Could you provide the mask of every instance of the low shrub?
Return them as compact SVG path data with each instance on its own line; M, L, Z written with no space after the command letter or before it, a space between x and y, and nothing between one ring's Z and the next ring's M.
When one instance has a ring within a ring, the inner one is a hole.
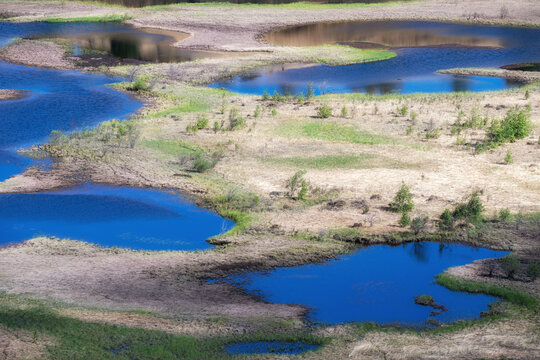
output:
M499 260L505 272L507 277L511 279L514 278L515 274L519 271L520 267L520 263L516 255L512 253L511 253Z
M319 118L328 118L332 116L332 108L326 104L323 104L320 108L319 106L318 112L317 114Z

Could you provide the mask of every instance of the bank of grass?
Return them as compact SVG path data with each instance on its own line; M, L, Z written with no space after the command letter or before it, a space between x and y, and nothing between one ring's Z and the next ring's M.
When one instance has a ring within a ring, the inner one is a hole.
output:
M539 301L535 297L517 289L509 288L483 282L466 280L451 276L445 273L436 276L436 282L441 285L444 286L453 291L459 291L477 294L479 293L498 297L510 303L524 307L530 310L539 310Z
M95 23L118 22L122 22L133 18L126 14L121 15L113 14L111 15L99 16L77 17L54 17L46 18L42 20L43 22L54 23L70 23L74 22Z
M321 337L317 337L303 331L298 332L265 333L217 337L211 338L198 338L191 336L170 334L163 331L88 322L62 315L58 310L44 303L34 300L28 301L1 292L0 297L0 324L9 329L19 329L29 331L33 336L35 341L39 342L40 338L45 337L53 339L45 345L45 357L57 360L96 359L158 359L162 360L173 359L228 359L233 358L224 351L224 346L229 343L247 341L278 341L303 342L313 344L324 345L329 341Z
M277 130L278 134L287 137L301 137L322 140L332 142L346 142L358 144L375 145L393 145L398 144L396 140L388 136L380 135L358 130L351 126L327 122L312 121L308 122L302 121L290 121L281 125Z
M357 155L329 155L310 157L301 157L269 158L264 161L296 168L309 169L365 169L382 168L403 169L416 168L420 165L407 163L394 160L384 156L373 154L359 154Z
M383 49L361 49L344 45L322 45L318 46L294 47L288 48L288 47L281 49L281 52L293 51L295 53L292 56L298 57L301 61L333 65L345 65L369 62L380 61L390 59L396 56L395 52L390 51Z

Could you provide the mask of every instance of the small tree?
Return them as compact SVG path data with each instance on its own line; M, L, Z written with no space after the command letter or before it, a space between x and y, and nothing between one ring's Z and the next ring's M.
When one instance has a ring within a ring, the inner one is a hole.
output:
M321 118L329 118L331 115L332 117L332 111L331 107L326 104L325 104L318 108L318 117Z
M445 209L441 215L440 214L439 228L444 231L449 231L453 229L454 225L454 219L449 209Z
M411 220L407 212L403 212L401 217L399 221L399 224L403 227L405 227L411 224Z
M530 262L527 267L527 274L531 281L535 281L540 275L540 263L536 261L534 262Z
M508 278L512 279L519 270L520 268L520 263L516 255L512 253L508 255L501 259L501 264L503 268L506 273Z
M511 164L513 163L513 159L511 150L509 149L508 148L506 155L504 159L504 163L507 164Z
M454 219L458 219L465 220L469 222L477 222L482 220L482 214L485 210L485 208L481 202L479 195L482 193L479 191L474 191L469 197L467 202L465 203L458 204L452 214Z
M428 221L428 217L424 215L422 215L414 218L411 223L411 228L415 234L417 236L420 232L424 232L426 228Z
M389 204L390 209L395 212L408 213L413 209L412 195L408 186L403 183L393 199L392 203Z
M289 191L289 197L294 199L305 200L307 196L308 189L309 183L303 177L306 173L305 169L298 171L291 177L287 180L286 185Z

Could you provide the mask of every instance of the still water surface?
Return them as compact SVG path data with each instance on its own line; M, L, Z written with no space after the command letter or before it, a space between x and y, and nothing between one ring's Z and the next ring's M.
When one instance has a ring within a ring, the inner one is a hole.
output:
M212 247L205 239L229 230L234 223L212 212L198 207L180 197L178 193L153 190L87 184L75 188L49 193L25 194L0 194L0 244L23 241L38 236L52 236L85 241L107 247L119 247L140 250L202 250Z
M321 264L313 264L295 267L279 268L266 272L246 272L232 275L224 280L240 287L273 303L301 304L311 309L308 316L311 320L326 323L339 323L355 321L375 321L379 323L402 323L412 325L422 325L430 316L432 308L415 304L414 297L423 294L431 294L437 303L445 305L448 311L434 317L437 321L446 322L462 319L478 318L481 312L488 310L488 305L497 299L484 295L476 295L451 291L444 287L434 283L434 276L451 267L467 264L475 260L503 256L504 252L453 244L427 243L411 243L395 247L380 245L363 248L350 255L341 256L337 259Z
M276 91L282 94L296 94L305 91L309 83L313 84L316 93L335 92L339 93L362 92L370 94L499 90L519 86L518 82L495 78L443 75L435 71L461 67L498 67L512 63L537 62L540 57L540 29L468 25L433 22L409 21L375 21L371 22L352 22L309 25L286 29L268 34L267 41L279 45L306 46L328 44L343 44L364 48L388 48L397 53L397 57L389 60L345 66L316 65L279 71L274 67L270 69L261 69L226 80L215 82L211 86L242 93L261 94L265 91L271 94Z

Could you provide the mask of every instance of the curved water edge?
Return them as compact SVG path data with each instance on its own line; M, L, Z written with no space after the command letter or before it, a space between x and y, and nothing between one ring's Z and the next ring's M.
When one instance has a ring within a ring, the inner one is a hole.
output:
M141 250L202 250L212 247L205 239L226 232L234 224L212 212L197 207L177 194L151 190L93 185L86 184L75 188L48 193L0 195L0 244L16 243L38 236L52 236L85 241L107 247L120 247ZM131 96L107 86L125 80L118 77L74 71L43 69L0 62L0 88L4 89L29 91L29 96L20 99L0 101L1 124L5 131L0 133L0 181L22 172L31 165L46 168L52 162L48 159L35 160L19 156L17 149L45 141L52 130L70 131L95 125L114 118L124 119L140 109L143 104ZM43 24L28 23L22 32L0 32L0 44L9 42L12 37L32 34L41 31ZM88 24L80 24L84 30ZM82 29L77 26L70 29Z
M89 184L85 184L77 187L48 193L18 194L0 194L0 243L15 243L39 236L65 238L83 241L106 247L117 247L138 250L203 250L213 247L205 240L215 235L225 233L234 225L232 221L222 218L215 213L198 207L175 192Z
M262 299L273 303L300 304L309 309L307 319L319 323L336 323L372 321L384 324L401 324L417 326L424 326L430 318L437 322L450 322L458 320L478 318L481 312L488 310L490 304L498 299L492 296L455 292L434 283L434 276L451 267L465 265L476 260L504 256L506 252L455 244L422 242L418 243L407 243L399 246L375 245L359 249L354 252L320 264L310 264L294 267L272 269L274 270L237 273L216 281L225 282L235 285ZM430 306L422 306L415 303L414 296L425 294L432 296L436 303L444 305L449 310L440 313Z
M540 58L540 29L496 26L468 25L449 23L417 21L357 21L322 24L314 24L283 29L267 35L268 40L274 45L299 46L308 46L326 44L341 44L363 48L389 48L398 53L395 58L376 62L342 66L319 65L281 71L260 69L228 79L214 82L210 86L248 94L278 93L294 95L305 91L310 82L316 94L361 92L370 94L481 91L509 89L523 84L517 81L477 76L458 76L440 74L436 71L454 68L485 67L499 67L512 63L535 62Z

